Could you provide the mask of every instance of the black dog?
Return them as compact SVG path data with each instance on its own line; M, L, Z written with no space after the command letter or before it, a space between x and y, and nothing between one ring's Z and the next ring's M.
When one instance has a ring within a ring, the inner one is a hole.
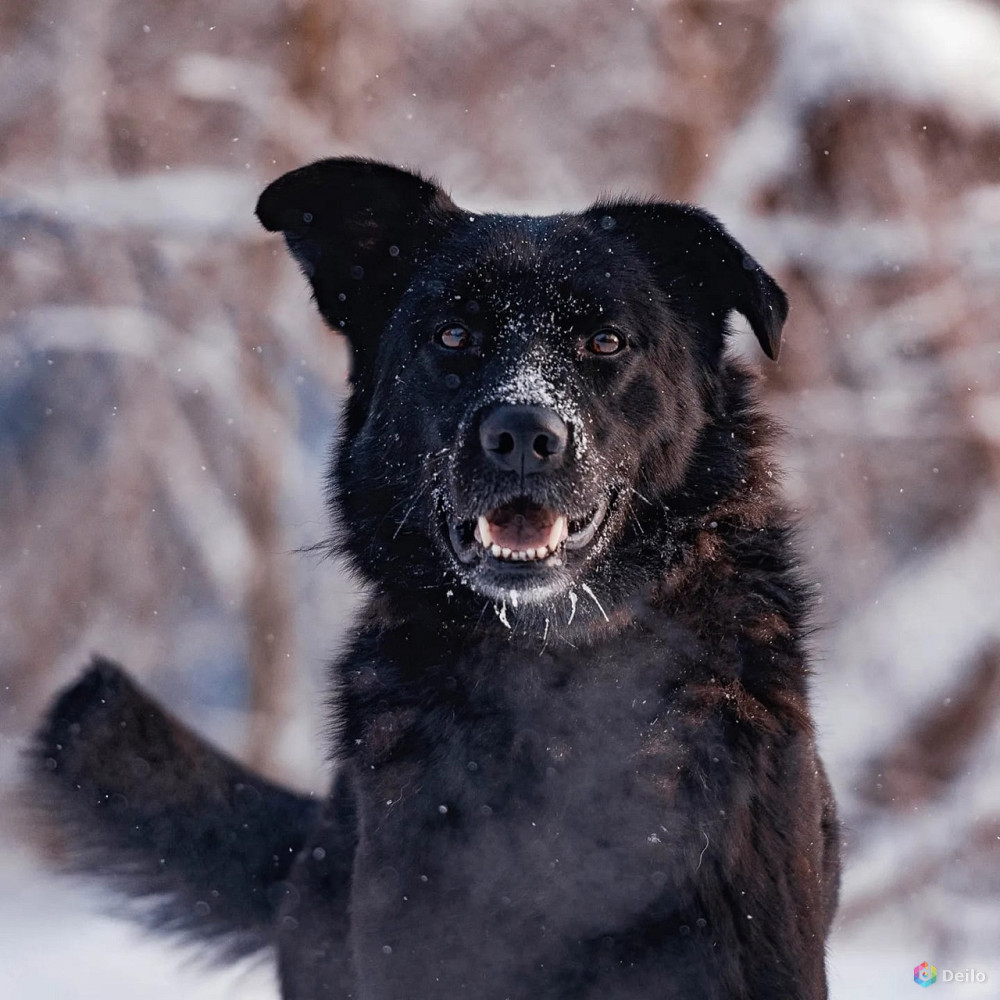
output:
M321 807L243 771L167 717L110 664L100 661L58 701L40 738L36 777L81 869L108 875L154 925L217 941L233 956L275 942L287 1000L571 999L783 1000L825 997L824 946L838 894L837 830L831 793L815 751L802 643L807 607L768 455L769 423L755 411L751 377L723 351L730 311L743 313L768 356L775 358L787 307L782 291L713 217L689 206L624 200L546 218L471 214L456 207L438 186L411 173L360 160L328 160L288 173L263 192L257 214L267 229L283 233L329 326L347 335L354 351L353 390L330 486L342 550L374 592L335 671L335 786Z

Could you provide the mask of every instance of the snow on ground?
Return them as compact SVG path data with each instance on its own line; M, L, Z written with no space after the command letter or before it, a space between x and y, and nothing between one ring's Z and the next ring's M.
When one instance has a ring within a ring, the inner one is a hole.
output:
M930 954L914 953L915 949L897 943L889 947L880 946L879 940L835 942L828 964L831 1000L918 1000L923 994L914 986L913 969L926 960L936 967L938 978L930 1000L978 1000L983 997L995 1000L1000 994L1000 964L994 960L991 966L976 963L971 958L961 964L952 963L947 966ZM946 982L942 979L945 967L956 973L969 970L986 972L987 978L984 983Z
M100 914L100 908L107 905L107 897L68 878L59 878L42 870L28 852L6 843L0 862L0 997L4 1000L178 1000L277 1000L273 968L267 961L221 970L207 969L189 949L163 943L128 924Z

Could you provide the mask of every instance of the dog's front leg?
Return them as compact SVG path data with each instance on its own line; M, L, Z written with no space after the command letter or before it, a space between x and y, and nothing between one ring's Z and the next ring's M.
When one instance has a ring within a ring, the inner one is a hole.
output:
M354 791L349 773L343 772L337 779L333 793L294 866L278 915L279 966L283 1000L345 1000L359 997L349 943L349 914L352 874L357 844L357 811Z

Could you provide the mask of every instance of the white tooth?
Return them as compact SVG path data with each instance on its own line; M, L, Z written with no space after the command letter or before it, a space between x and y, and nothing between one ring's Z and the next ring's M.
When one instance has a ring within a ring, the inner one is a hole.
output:
M517 551L512 553L512 558L517 561L522 561L526 558L524 551Z
M494 543L490 546L490 551L493 557L497 558L501 556L502 549L498 544Z
M505 547L501 549L501 554L503 558L508 559L512 557L512 551L508 548Z
M484 547L489 548L493 542L491 532L490 525L486 517L481 515L478 518L476 533L478 539Z
M568 525L565 515L559 515L552 524L547 544L548 549L554 553L558 547L568 536Z
M530 560L534 560L536 557L536 551L533 547L525 551L525 555L526 559Z

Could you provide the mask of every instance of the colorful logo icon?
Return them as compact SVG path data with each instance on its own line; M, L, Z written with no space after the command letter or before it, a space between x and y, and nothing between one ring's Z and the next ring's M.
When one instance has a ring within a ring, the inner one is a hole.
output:
M937 968L925 961L914 968L914 982L918 985L924 987L928 987L937 981Z

